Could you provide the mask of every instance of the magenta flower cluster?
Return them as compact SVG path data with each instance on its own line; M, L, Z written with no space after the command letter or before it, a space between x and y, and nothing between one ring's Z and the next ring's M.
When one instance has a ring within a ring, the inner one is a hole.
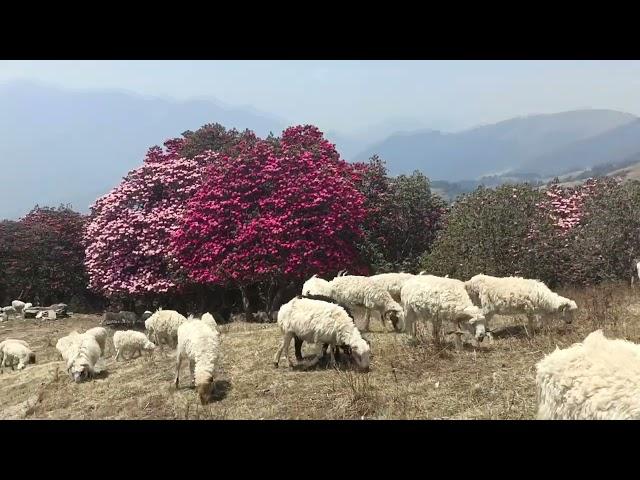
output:
M173 247L177 259L193 281L200 283L229 284L246 284L280 278L288 279L302 278L313 272L321 274L343 268L358 270L355 242L363 236L360 228L365 216L364 197L355 186L359 173L349 164L341 160L333 145L326 140L318 129L312 126L299 126L286 129L279 141L258 141L233 157L221 156L207 169L203 183L189 203L179 228L172 232Z

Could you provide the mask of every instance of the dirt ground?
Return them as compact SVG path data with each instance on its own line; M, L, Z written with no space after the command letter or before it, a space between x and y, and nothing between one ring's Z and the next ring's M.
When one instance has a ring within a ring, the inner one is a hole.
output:
M405 335L384 331L382 325L374 320L365 336L370 340L373 352L370 372L366 374L324 367L309 370L288 368L283 357L277 370L271 361L282 337L275 324L234 323L221 326L223 359L216 377L215 396L207 406L200 406L195 390L190 388L187 361L182 364L180 389L174 388L175 352L166 347L147 356L125 361L114 361L113 345L109 343L106 350L106 370L92 381L76 384L69 379L55 349L56 340L74 330L82 331L99 324L101 316L74 315L70 318L44 322L15 318L0 324L0 340L15 338L26 340L36 353L38 363L20 371L6 369L0 376L0 419L380 419L531 419L535 417L535 363L547 353L582 340L591 331L602 327L608 336L640 342L640 292L623 285L609 285L593 289L560 292L578 302L579 312L573 324L566 326L559 321L539 330L533 338L526 337L524 318L497 317L492 326L495 330L495 341L477 347L469 343L463 352L455 352L451 345L438 352L433 345L426 325L421 328L418 345L410 345ZM304 355L312 357L317 347L305 344Z

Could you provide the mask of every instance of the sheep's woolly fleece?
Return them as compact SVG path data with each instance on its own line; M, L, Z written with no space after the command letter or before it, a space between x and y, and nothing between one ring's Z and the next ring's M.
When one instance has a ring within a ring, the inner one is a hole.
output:
M99 345L101 350L101 354L104 355L105 351L105 347L106 341L108 334L106 329L102 327L95 327L86 331L85 333L94 336Z
M473 304L462 281L455 279L439 277L431 275L420 275L406 282L401 291L402 305L406 312L413 312L420 316L455 322L461 319L467 319L470 324L481 322L484 318L480 309Z
M383 314L390 311L398 313L402 312L401 306L396 302L393 299L386 289L382 288L365 276L358 276L348 275L334 278L329 284L331 289L331 297L340 303L354 307L363 306L368 309L373 309L378 311Z
M99 345L94 336L90 334L85 333L77 336L79 338L73 340L67 351L68 356L67 363L67 370L71 376L76 382L84 378L90 377L95 373L100 372L97 363L101 355L101 350Z
M69 334L59 339L56 344L56 349L62 357L64 361L67 361L71 352L71 347L75 344L79 344L81 340L79 332L74 331Z
M220 341L218 332L205 323L199 320L193 320L183 323L178 329L178 348L177 357L185 356L191 361L195 361L195 367L194 376L196 387L211 382L216 367L218 363Z
M8 340L10 341L5 341L0 344L0 358L5 366L10 361L12 366L17 359L18 363L17 368L20 370L30 363L35 363L35 353L22 341L16 341Z
M330 297L331 295L331 288L328 281L320 278L314 275L310 278L304 282L302 289L302 295L322 295Z
M178 328L188 319L178 312L173 310L158 310L150 317L145 322L145 327L154 336L155 343L158 344L164 340L169 340L173 345L177 340L177 336Z
M127 353L134 353L136 352L141 353L142 350L153 350L155 346L147 337L144 333L132 330L127 330L125 331L118 331L114 333L113 339L114 347L116 350L116 357L118 357L122 354Z
M396 302L400 302L401 298L401 290L406 282L414 277L414 275L409 273L385 273L381 274L375 275L367 277L377 285L385 289L392 297Z
M538 419L640 419L640 345L620 339L607 339L599 329L587 336L583 343L579 343L563 350L557 349L549 354L536 365L537 371L536 379L538 402Z
M351 318L344 309L338 305L322 301L303 298L295 298L281 307L278 313L278 325L283 333L291 333L303 341L310 343L325 343L333 345L350 345L356 353L361 355L369 351L369 346L361 336L359 331Z
M557 312L563 307L570 311L577 309L576 303L551 291L545 284L537 280L514 277L494 277L480 274L473 277L465 283L468 292L475 303L481 305L485 314L494 313L507 315L511 314L524 313L536 315L553 313Z

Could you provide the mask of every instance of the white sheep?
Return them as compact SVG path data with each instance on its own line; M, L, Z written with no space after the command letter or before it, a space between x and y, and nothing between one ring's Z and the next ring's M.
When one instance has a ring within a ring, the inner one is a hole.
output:
M21 370L25 368L27 364L36 364L36 358L35 353L31 350L25 341L8 339L0 343L0 369L4 372L4 367L10 364L13 370L15 361L17 361L17 369Z
M607 339L599 329L588 335L582 343L578 343L561 350L557 348L536 364L536 380L538 408L537 419L578 420L640 420L640 345L621 339Z
M117 361L120 356L124 357L124 352L131 353L130 360L136 352L141 356L143 350L147 351L151 351L155 348L155 344L150 341L144 333L132 330L127 330L125 331L118 331L114 333L113 339L114 347L116 350L115 360Z
M212 329L217 330L217 324L213 316L213 315L208 312L205 312L200 319L203 322L211 327Z
M368 370L369 366L370 348L368 343L363 339L349 314L339 305L319 300L297 297L280 307L277 322L283 334L283 341L272 360L277 368L283 350L289 366L292 366L289 354L289 346L292 339L297 338L305 342L328 344L332 346L349 346L351 356L362 370ZM334 348L330 348L331 362L335 364Z
M33 305L32 303L28 302L26 304L25 302L24 309L22 310L26 310L32 307Z
M355 311L365 315L365 323L362 330L368 330L371 310L379 312L381 320L389 318L395 330L401 330L404 316L402 308L385 289L379 286L367 277L351 275L337 276L329 282L313 277L307 281L303 287L303 295L323 295L329 297Z
M184 356L189 360L192 385L196 387L202 405L208 403L213 386L214 371L217 366L220 355L220 340L218 331L200 320L192 320L181 324L177 331L178 340L176 358L176 366L175 387L179 388L179 372Z
M13 300L15 301L12 301L11 305L15 310L17 313L21 313L25 307L26 304L24 302L17 300Z
M328 281L321 278L314 274L314 275L304 282L302 289L302 295L322 295L330 297L331 295L331 288Z
M101 355L104 357L106 340L108 336L107 330L103 327L95 327L88 330L84 333L89 334L94 336L100 347L101 351Z
M475 304L480 306L486 319L486 324L488 329L492 318L496 314L503 315L526 314L528 322L528 334L533 334L535 316L542 316L544 321L554 315L559 314L568 325L572 322L577 305L574 301L559 295L552 291L541 281L516 277L496 277L480 274L473 277L465 283L468 293Z
M80 332L74 331L69 334L59 339L56 344L56 349L59 353L61 357L64 361L68 361L71 346L76 343L80 344Z
M485 326L485 319L480 309L473 304L465 288L464 282L459 280L428 275L419 275L405 283L401 291L401 300L405 313L405 332L416 338L416 321L419 319L431 321L434 340L438 345L440 341L440 328L443 321L452 322L457 327L456 336L456 348L461 350L462 344L461 335L466 331L473 334L477 341L482 341L486 333Z
M188 319L176 311L172 310L157 310L152 316L145 320L145 327L149 333L149 338L153 340L156 345L161 345L163 342L174 348L177 343L177 332L180 325Z
M101 351L100 346L94 336L85 332L72 342L67 351L68 356L67 363L67 371L70 377L74 382L78 383L84 380L92 378L98 372L96 365L101 355Z
M1 309L3 313L7 314L7 316L12 315L17 313L16 309L12 306L4 306L6 307L2 307Z

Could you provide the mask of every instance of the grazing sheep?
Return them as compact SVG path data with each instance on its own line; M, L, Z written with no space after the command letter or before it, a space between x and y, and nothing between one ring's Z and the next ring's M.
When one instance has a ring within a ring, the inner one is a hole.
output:
M32 307L33 305L32 303L28 302L24 305L23 311L28 309Z
M351 312L345 305L341 305L332 298L322 295L302 295L297 298L305 298L323 301L338 305L344 309L355 324L355 321ZM302 350L303 340L294 335L294 348L296 360L299 361L303 361ZM349 345L333 345L333 355L339 355L339 350L341 350L348 356L351 354ZM329 343L324 343L322 347L322 357L324 357L329 346Z
M296 297L281 307L278 314L278 324L284 336L282 344L277 351L274 357L274 366L278 366L283 349L289 366L293 366L289 357L289 347L291 339L295 337L310 343L325 343L332 346L343 345L350 347L351 357L362 370L369 370L370 346L361 336L353 321L344 309L338 305L319 300ZM331 348L331 364L336 362Z
M100 327L95 327L90 329L85 332L87 334L93 335L98 343L100 347L101 351L101 355L104 357L106 340L108 336L106 328Z
M534 318L541 315L546 322L554 314L560 314L566 324L571 324L577 306L575 302L553 292L541 281L516 277L496 277L480 274L473 277L464 284L473 302L481 307L487 321L487 329L494 314L504 315L526 314L528 322L528 334L534 334Z
M145 322L145 327L149 333L149 338L153 340L156 345L160 345L164 342L173 348L177 345L177 332L180 325L187 321L185 317L176 311L172 310L158 310L150 317Z
M400 331L404 322L404 316L402 308L385 289L379 286L367 277L350 275L344 275L335 278L329 282L313 277L304 283L302 295L314 294L327 296L357 312L365 312L365 324L363 330L368 330L370 317L368 314L370 310L378 311L383 322L387 316L396 331Z
M70 345L68 350L67 371L71 379L77 383L92 378L97 371L96 365L101 355L101 351L100 346L94 336L90 334L85 333L78 336L79 338Z
M355 310L360 311L364 308L366 316L363 330L369 331L370 313L373 310L378 312L383 325L386 318L389 318L394 330L399 331L403 330L404 318L404 313L400 304L393 299L386 289L379 286L367 277L350 275L343 276L334 278L330 283L332 293L331 297L341 303L349 306Z
M220 344L219 333L204 322L199 319L181 323L177 332L178 341L176 357L176 366L175 387L179 388L179 372L184 357L188 357L192 383L197 389L200 401L203 405L208 403L213 386L213 378L220 354Z
M55 320L57 317L56 311L51 309L49 310L42 310L37 313L35 317L37 319L42 319Z
M25 368L27 364L36 364L36 358L35 354L24 341L7 339L0 344L0 369L4 372L4 367L10 364L13 371L14 367L14 364L17 360L17 369L21 370Z
M2 307L2 311L8 315L13 315L17 313L16 309L12 306L4 306L6 307Z
M29 345L26 341L17 339L8 338L0 342L0 350L6 343L13 342L19 343L21 344L28 347Z
M13 302L12 300L11 306L15 309L16 313L21 313L25 307L26 304L23 302L18 300L14 300Z
M155 348L155 344L150 341L144 333L132 330L125 331L118 331L114 333L113 339L114 347L116 350L115 360L117 361L120 356L124 357L124 352L131 352L130 360L134 355L137 351L139 357L142 355L142 350L151 351Z
M440 343L440 329L442 321L448 321L453 323L457 326L456 337L456 349L462 349L461 335L466 331L473 334L477 341L482 341L485 335L485 319L480 309L473 304L465 288L464 282L459 280L428 275L420 275L406 282L401 291L402 305L405 311L405 331L415 338L416 334L416 319L430 320L432 324L434 341L438 344Z
M640 345L620 339L607 339L600 329L588 335L582 343L578 343L561 350L557 348L537 363L536 385L537 387L538 419L575 420L640 420Z
M80 332L74 331L66 336L59 339L56 344L56 349L59 353L62 360L67 361L71 352L71 346L75 344L79 344L81 340L80 337Z

